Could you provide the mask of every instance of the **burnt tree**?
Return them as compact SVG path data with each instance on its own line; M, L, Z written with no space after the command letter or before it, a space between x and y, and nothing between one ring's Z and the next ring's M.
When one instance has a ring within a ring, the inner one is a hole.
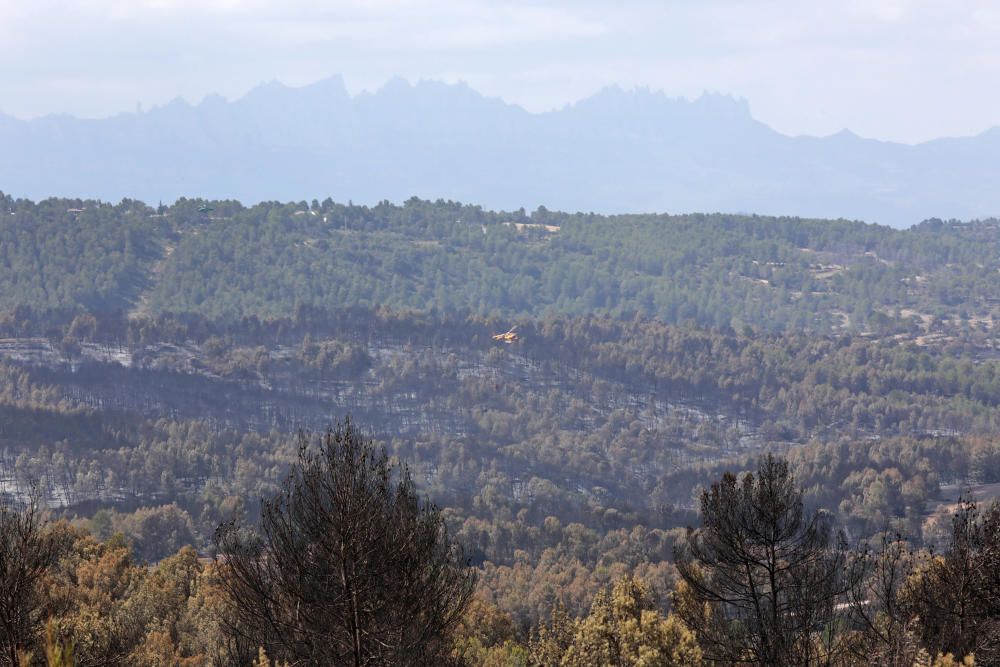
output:
M834 644L836 617L846 613L846 605L839 605L847 589L844 574L847 550L842 538L834 530L828 513L807 513L786 460L769 455L760 460L756 474L748 473L740 477L728 473L701 496L702 528L689 531L687 543L677 554L677 566L683 582L677 597L677 612L697 635L707 658L716 662L775 666L831 664L841 648Z
M29 652L35 642L43 604L43 595L40 584L58 556L57 544L46 531L37 493L22 506L10 501L0 502L0 666L19 666L21 654Z
M222 564L221 576L233 610L227 626L239 645L263 645L273 658L293 664L411 665L440 663L448 657L450 633L469 602L475 578L448 536L440 513L419 498L406 467L391 465L384 450L362 436L348 420L318 438L312 447L303 435L298 460L276 497L262 502L260 531L249 530L235 521L222 525L215 536Z
M994 502L983 511L974 501L963 501L953 516L951 533L941 553L929 553L918 565L920 577L911 582L904 594L914 617L919 618L918 631L923 644L932 653L952 653L958 656L974 654L977 664L1000 664L1000 504Z

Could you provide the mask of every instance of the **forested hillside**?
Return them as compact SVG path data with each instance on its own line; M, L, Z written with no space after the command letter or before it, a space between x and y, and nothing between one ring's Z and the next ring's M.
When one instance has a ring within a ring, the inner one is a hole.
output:
M209 550L214 527L234 511L255 512L254 499L273 491L296 453L296 429L322 430L336 415L349 414L411 468L420 487L445 509L445 518L482 574L482 591L524 628L547 617L553 598L580 614L600 586L629 570L662 588L672 585L671 552L695 514L697 489L728 468L742 468L765 450L786 452L803 482L808 503L828 509L857 537L877 534L888 526L921 539L936 540L941 524L932 511L945 487L1000 483L999 360L969 358L982 344L972 333L932 344L866 337L751 336L607 317L557 317L519 322L520 341L507 346L491 340L499 321L356 309L330 313L301 307L296 317L234 322L167 316L156 318L41 312L23 306L0 320L3 381L0 432L4 490L21 495L38 482L52 506L104 538L120 531L140 556L154 561L188 542Z
M854 545L898 533L919 553L948 541L949 517L963 492L988 500L1000 489L1000 360L993 326L1000 304L998 222L931 222L903 231L851 222L728 216L602 216L548 212L493 212L454 203L420 201L365 207L324 202L255 205L184 200L166 206L59 199L36 203L2 197L0 220L0 495L15 503L35 497L49 510L64 558L52 574L71 592L95 558L133 582L104 612L123 615L135 604L145 624L128 649L205 656L222 631L205 617L218 591L217 571L196 561L218 554L217 528L227 520L260 521L259 498L276 494L306 440L346 414L411 473L415 489L441 507L441 519L479 579L460 643L470 663L506 652L509 664L524 664L529 651L576 656L566 633L582 632L626 596L648 613L684 612L675 557L690 545L687 528L703 519L704 492L727 471L751 470L767 451L786 457L808 512L819 511ZM147 588L185 577L202 587L175 591L171 631L159 630ZM659 629L668 634L681 627L673 616ZM951 646L944 640L922 638L925 647ZM83 643L82 652L112 649Z
M226 319L291 315L300 304L330 310L358 305L512 316L603 313L626 318L639 314L670 323L690 323L717 328L916 335L991 327L1000 306L998 231L995 220L963 224L930 221L905 231L853 222L714 215L612 217L544 211L503 213L455 203L412 200L403 205L351 206L330 201L293 204L266 203L247 208L235 202L182 201L155 209L129 199L115 205L93 201L47 200L37 204L4 196L0 210L1 306L25 305L98 311L120 309L143 313L194 313Z

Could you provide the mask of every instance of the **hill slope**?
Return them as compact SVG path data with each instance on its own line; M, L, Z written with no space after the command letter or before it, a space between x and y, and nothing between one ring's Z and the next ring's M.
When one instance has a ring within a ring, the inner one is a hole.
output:
M852 331L916 337L964 329L989 331L1000 316L1000 233L996 220L967 224L932 221L905 231L860 223L726 215L624 216L570 215L540 209L531 214L494 212L450 202L410 200L400 207L386 203L374 207L321 203L243 205L230 201L210 204L185 199L158 211L130 199L115 205L79 200L16 201L5 196L0 207L0 310L18 307L87 309L92 312L131 311L136 314L191 313L234 321L246 316L292 316L301 305L329 311L354 306L521 316L604 314L628 318L638 313L669 323L692 323L741 331L747 326L768 331Z

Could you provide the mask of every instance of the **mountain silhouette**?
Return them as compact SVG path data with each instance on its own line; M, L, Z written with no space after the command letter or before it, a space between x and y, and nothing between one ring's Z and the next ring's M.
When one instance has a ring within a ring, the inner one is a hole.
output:
M341 77L333 77L296 89L277 82L264 83L233 102L212 94L195 106L179 99L146 112L124 113L96 120L56 115L25 121L0 114L0 191L36 199L58 195L116 200L125 196L153 202L181 197L237 198L245 202L322 198L369 203L412 197L454 199L500 209L537 208L600 212L735 212L859 219L904 227L930 217L967 219L1000 215L1000 128L972 137L939 139L915 145L876 141L844 131L828 137L786 136L753 119L747 101L711 93L689 102L644 89L608 88L559 110L536 114L478 93L467 86L393 79L376 92L349 96Z

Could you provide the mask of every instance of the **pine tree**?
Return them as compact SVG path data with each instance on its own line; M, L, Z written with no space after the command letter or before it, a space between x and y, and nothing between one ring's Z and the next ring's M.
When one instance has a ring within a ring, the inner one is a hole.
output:
M221 526L215 537L223 560L219 573L232 605L232 622L228 623L230 633L263 646L273 660L315 665L346 664L441 664L451 651L450 634L469 602L475 579L448 538L440 513L419 499L407 469L391 466L385 451L361 435L349 420L326 432L311 449L303 435L298 461L277 496L263 503L260 531L251 531L233 521Z

